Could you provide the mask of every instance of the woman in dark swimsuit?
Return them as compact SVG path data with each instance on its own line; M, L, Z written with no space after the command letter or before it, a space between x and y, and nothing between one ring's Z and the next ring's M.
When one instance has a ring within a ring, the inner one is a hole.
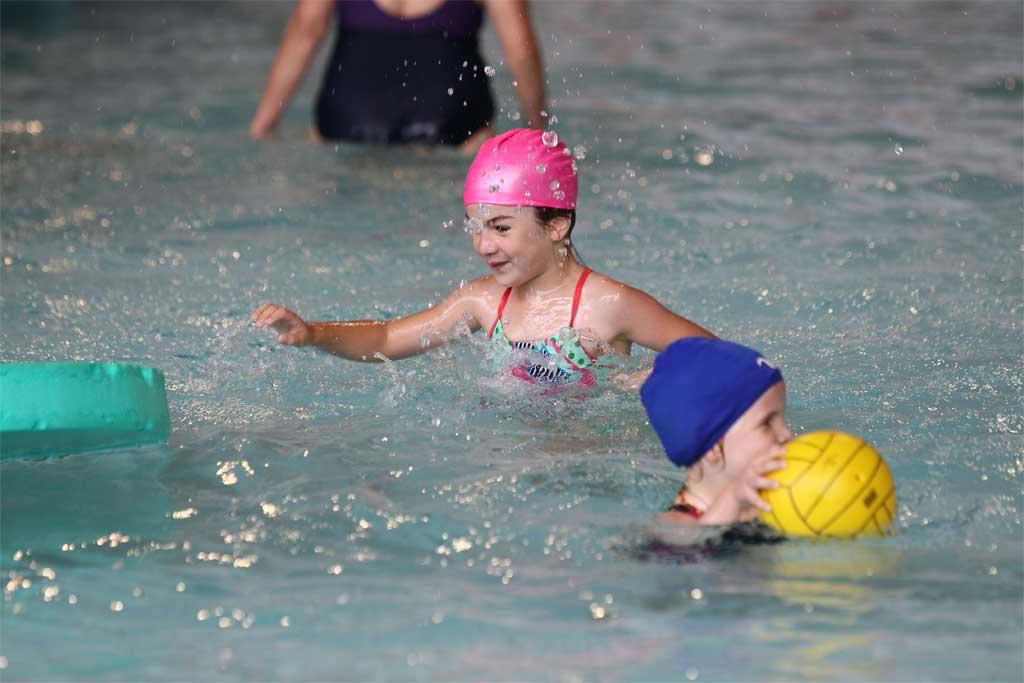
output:
M417 142L460 146L470 152L493 133L494 103L479 46L478 36L485 10L492 18L523 104L525 117L531 126L542 127L543 85L540 56L530 22L527 0L446 1L430 0L299 0L269 74L267 85L249 128L252 138L272 138L278 121L317 48L328 32L332 11L337 15L338 30L333 52L324 76L316 106L316 130L321 139L389 143Z

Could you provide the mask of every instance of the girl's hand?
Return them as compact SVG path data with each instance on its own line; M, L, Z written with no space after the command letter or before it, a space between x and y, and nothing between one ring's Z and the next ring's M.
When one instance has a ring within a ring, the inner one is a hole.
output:
M652 372L652 368L645 369L631 373L620 372L610 378L610 382L623 391L630 392L638 392Z
M786 467L783 457L784 450L780 449L754 459L749 464L735 481L721 493L701 518L701 522L707 524L727 524L750 521L756 518L760 511L768 511L772 508L761 496L761 491L778 488L779 482L765 476Z
M309 325L297 314L289 309L274 304L266 303L259 306L250 316L249 320L259 327L272 326L279 334L277 342L288 345L303 346L312 343L312 331Z

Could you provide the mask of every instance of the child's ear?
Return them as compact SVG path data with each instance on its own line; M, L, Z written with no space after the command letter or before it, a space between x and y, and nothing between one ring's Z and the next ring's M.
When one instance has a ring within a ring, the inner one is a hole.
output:
M713 446L703 457L702 459L712 463L717 464L724 462L724 448L721 440Z
M550 220L544 225L552 242L561 242L567 238L572 227L570 218L563 216L556 216Z

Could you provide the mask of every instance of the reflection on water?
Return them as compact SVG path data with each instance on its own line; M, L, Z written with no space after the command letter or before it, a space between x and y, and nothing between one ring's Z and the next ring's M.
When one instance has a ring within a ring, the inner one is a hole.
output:
M770 594L803 613L797 620L789 617L769 619L755 630L755 637L769 643L786 642L786 655L774 659L774 667L790 676L817 680L833 678L851 670L847 659L858 659L862 653L874 651L884 644L885 633L874 624L882 612L884 595L877 588L884 579L899 576L901 552L893 548L862 543L794 543L777 549L772 578L764 582ZM854 668L858 676L869 678L885 678L885 668L869 661L860 661Z

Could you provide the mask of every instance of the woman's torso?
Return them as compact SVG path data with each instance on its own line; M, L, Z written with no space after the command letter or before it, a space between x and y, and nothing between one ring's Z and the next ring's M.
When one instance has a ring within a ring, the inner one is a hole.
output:
M336 15L341 28L350 30L406 33L411 32L446 32L451 36L466 37L475 36L481 27L483 19L483 8L475 1L400 0L336 0Z
M483 8L475 2L447 1L424 13L406 19L384 10L373 0L349 0L336 3L338 33L332 56L325 73L317 105L317 126L323 138L384 143L418 142L457 145L490 123L494 115L494 101L479 49L478 33L483 20ZM430 6L417 2L419 9Z

